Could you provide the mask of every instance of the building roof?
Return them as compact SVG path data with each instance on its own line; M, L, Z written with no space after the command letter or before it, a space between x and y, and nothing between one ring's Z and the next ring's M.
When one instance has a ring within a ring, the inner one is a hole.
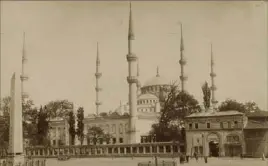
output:
M186 117L187 118L203 117L211 117L220 116L224 116L239 115L243 115L243 113L233 110L229 110L231 111L213 111L215 112L211 111L204 111L196 113L194 113Z
M256 111L247 113L245 114L249 117L268 117L268 111Z
M170 81L169 81L165 78L161 76L156 76L150 79L146 82L145 83L143 87L149 86L164 85L169 85L170 83Z
M268 121L260 121L248 120L247 124L246 125L245 129L268 129Z

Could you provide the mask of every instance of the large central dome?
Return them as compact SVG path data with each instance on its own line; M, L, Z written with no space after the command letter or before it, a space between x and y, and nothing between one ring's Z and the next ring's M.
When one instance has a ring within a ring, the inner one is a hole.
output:
M145 87L148 86L165 85L169 85L170 83L170 81L169 81L165 78L161 76L157 75L156 76L150 79L146 82L145 83L143 86Z

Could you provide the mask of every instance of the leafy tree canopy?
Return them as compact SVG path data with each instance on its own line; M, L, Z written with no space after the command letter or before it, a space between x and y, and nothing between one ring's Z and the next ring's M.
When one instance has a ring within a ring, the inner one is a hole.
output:
M211 95L211 91L209 87L207 82L205 82L202 87L203 97L203 102L204 106L206 109L210 108L210 103Z
M84 111L83 107L79 107L77 111L77 128L76 133L79 139L80 139L81 145L83 144L84 132Z
M221 111L229 111L233 110L238 111L244 113L250 112L253 111L259 111L261 110L255 102L250 102L242 103L237 101L233 99L228 99L226 100L220 104L218 108L220 112Z
M68 121L69 127L69 131L71 138L71 145L74 145L76 132L75 127L75 116L73 111L71 111L69 112Z
M68 117L69 111L73 110L73 103L67 100L58 100L54 101L50 101L48 104L44 105L46 106L49 118L54 118L58 117L63 118Z
M151 135L155 135L156 136L156 140L161 142L170 141L177 141L182 140L185 136L181 134L181 128L183 127L183 123L184 117L190 114L195 112L199 112L201 109L199 105L197 100L191 95L186 92L180 91L178 90L178 86L174 85L172 85L169 93L165 101L161 110L161 115L157 124L152 125L152 129L150 133Z
M109 142L110 138L111 138L113 137L109 134L104 132L105 131L101 128L96 126L93 126L88 129L87 138L89 139L91 138L95 146L100 139L107 141L105 142Z

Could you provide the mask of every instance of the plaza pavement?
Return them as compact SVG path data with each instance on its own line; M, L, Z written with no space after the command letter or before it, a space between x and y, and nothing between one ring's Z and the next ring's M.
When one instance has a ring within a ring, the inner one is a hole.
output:
M59 161L56 159L47 159L47 166L138 166L139 161L140 162L145 162L150 161L154 162L154 158L133 158L135 159L127 158L113 158L115 159L109 158L82 158L80 159L72 159L65 161ZM177 166L181 165L188 166L268 166L268 160L264 161L262 159L258 158L248 158L244 159L236 158L210 158L208 159L208 163L204 163L204 161L201 157L197 162L195 159L190 159L189 163L180 164L178 159L174 159L177 163ZM168 159L160 158L157 162L162 162L163 160L172 161L173 159Z

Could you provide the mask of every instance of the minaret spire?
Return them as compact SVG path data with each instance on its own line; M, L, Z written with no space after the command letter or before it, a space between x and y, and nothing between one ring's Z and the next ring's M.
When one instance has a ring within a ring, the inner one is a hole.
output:
M130 113L129 124L129 143L136 143L139 139L137 135L136 127L137 115L137 88L138 80L136 74L137 71L135 71L137 66L137 57L132 51L132 46L134 38L133 24L132 17L132 10L131 3L130 1L130 5L129 21L128 42L128 53L126 57L127 57L129 74L127 78L127 81L129 85L129 109Z
M214 72L214 62L213 51L212 42L211 44L211 71L210 75L211 79L211 89L212 97L211 101L213 109L215 110L216 108L217 101L215 96L215 92L217 88L216 88L215 84L215 80L213 79L217 76L216 75Z
M157 77L161 76L159 74L159 66L157 66L157 72L156 77Z
M137 86L137 95L139 96L141 93L141 84L139 76L140 76L139 71L139 61L137 61L137 81L138 79Z
M20 79L21 79L21 89L22 97L22 101L23 103L26 99L27 101L28 96L27 92L25 90L25 84L24 86L25 81L26 81L30 78L26 75L28 74L25 74L25 68L27 61L28 60L26 55L25 40L25 32L23 32L23 40L22 55L22 71Z
M181 82L181 91L185 91L185 83L187 79L187 78L184 72L184 66L186 65L186 61L184 57L184 45L183 36L183 32L182 23L180 24L181 26L181 36L180 51L180 61L179 61L181 68L181 74L180 78Z
M99 45L97 41L97 50L96 65L96 71L95 75L96 79L96 85L95 89L96 91L96 103L95 101L96 109L96 115L99 115L99 108L102 103L99 100L99 94L101 90L101 88L99 86L99 81L102 75L102 73L100 71L100 65L99 50Z

